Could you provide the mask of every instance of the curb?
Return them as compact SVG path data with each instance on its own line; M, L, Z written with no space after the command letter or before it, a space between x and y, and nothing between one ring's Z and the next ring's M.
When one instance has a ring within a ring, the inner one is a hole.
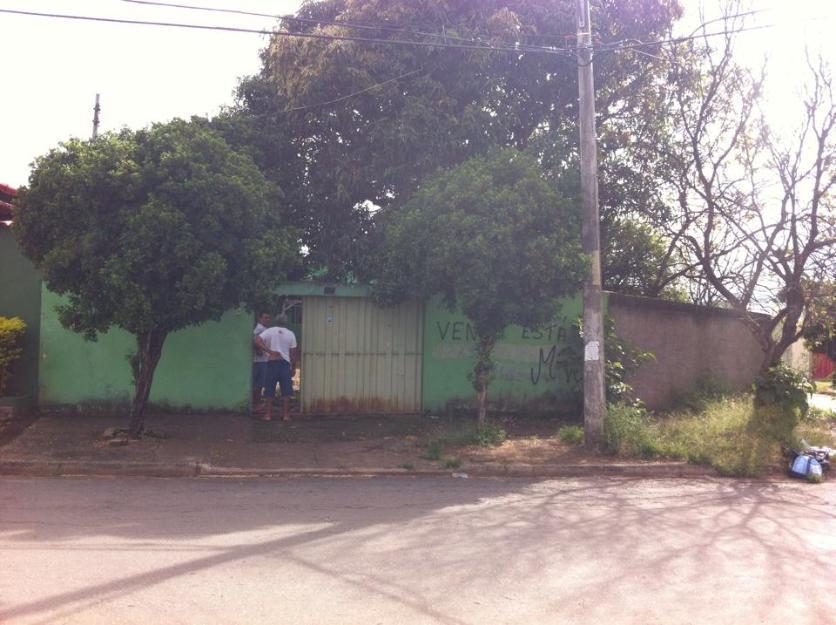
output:
M674 478L719 478L719 474L711 467L678 463L628 464L596 464L546 465L487 463L462 467L454 471L438 469L413 469L369 467L335 468L250 468L217 466L202 462L190 462L178 464L101 462L89 461L48 461L10 460L0 462L0 476L58 477L65 476L128 477L284 478L323 477L329 478L374 477L503 477L526 478L587 477L629 477L653 479Z
M148 463L126 463L83 461L13 461L0 461L0 475L11 476L53 477L68 476L125 477L194 477L199 474L196 463L170 464Z

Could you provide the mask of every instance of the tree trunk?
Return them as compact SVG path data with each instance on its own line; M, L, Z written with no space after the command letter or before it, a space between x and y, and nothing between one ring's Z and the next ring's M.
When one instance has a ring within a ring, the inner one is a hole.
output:
M131 406L129 430L129 436L136 438L140 436L144 428L145 410L149 396L155 370L160 358L164 342L167 336L167 332L155 331L150 331L137 334L137 350L131 360L134 382L134 396Z
M804 311L804 301L794 301L787 305L787 311L780 329L780 333L777 339L773 336L761 336L761 341L765 346L765 353L759 369L759 374L763 374L769 369L780 364L782 356L789 347L798 339L799 333L798 327Z
M478 382L481 386L480 390L477 391L478 407L477 419L478 427L482 430L486 425L486 409L487 387L484 381Z
M480 338L477 344L477 360L474 369L474 387L477 393L477 422L480 429L486 427L486 410L487 390L494 365L491 358L491 354L496 340L493 336L488 338Z

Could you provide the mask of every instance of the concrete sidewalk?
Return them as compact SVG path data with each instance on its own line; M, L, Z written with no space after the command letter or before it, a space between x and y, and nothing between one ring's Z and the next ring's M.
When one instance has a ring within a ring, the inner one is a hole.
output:
M149 415L145 426L162 438L150 437L113 447L100 439L104 429L124 427L128 421L123 418L49 414L40 417L20 435L0 449L0 475L26 475L179 476L289 476L426 475L546 477L608 475L652 477L686 477L717 476L713 469L679 462L627 461L588 453L560 442L552 435L556 426L545 421L541 434L514 435L497 448L465 447L445 448L441 458L433 461L422 457L438 423L426 417L300 417L289 423L265 423L243 415Z

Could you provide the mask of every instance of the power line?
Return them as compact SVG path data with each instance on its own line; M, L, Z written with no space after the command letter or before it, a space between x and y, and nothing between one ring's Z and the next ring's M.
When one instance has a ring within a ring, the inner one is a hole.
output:
M136 25L193 29L198 30L244 33L325 40L352 41L368 43L425 47L461 49L518 53L539 53L555 55L567 54L567 50L556 48L532 47L518 45L513 46L475 45L457 44L446 42L413 41L342 35L332 35L317 33L307 33L277 30L254 29L226 26L193 24L178 22L168 22L100 17L26 11L10 9L0 9L0 13L71 20Z
M37 12L0 8L0 13L49 18L106 23L191 29L196 30L252 34L337 41L351 41L376 44L474 50L491 52L530 53L548 54L565 58L571 53L565 48L534 47L521 45L507 46L485 45L472 45L443 42L415 41L317 33L308 33L279 30L256 29L228 26L142 20ZM628 40L592 46L593 50L599 52L614 52L651 46L677 44L689 41L717 36L726 36L743 32L773 28L775 24L769 24L738 29L652 41Z
M154 0L121 0L127 3L220 13L273 18L289 21L320 25L329 25L357 29L390 32L437 38L475 44L490 45L478 39L462 37L445 33L434 33L419 31L399 26L360 24L353 22L328 20L302 17L284 14L264 13L198 5L174 3ZM549 35L531 34L525 36L564 39L566 35ZM534 46L530 45L527 47L553 50L554 46ZM568 52L572 52L568 48L564 48Z
M291 108L286 110L286 112L294 112L338 103L367 92L389 83L397 81L401 79L406 78L424 71L423 69L417 69L375 84L366 88L344 96L331 100L314 104Z
M593 46L593 50L601 52L611 52L638 48L657 45L666 45L684 43L689 41L703 39L716 36L724 36L733 35L744 32L774 28L776 24L766 24L764 25L754 26L737 29L714 32L660 40L645 41L637 40L622 40L630 43L615 42L598 46Z

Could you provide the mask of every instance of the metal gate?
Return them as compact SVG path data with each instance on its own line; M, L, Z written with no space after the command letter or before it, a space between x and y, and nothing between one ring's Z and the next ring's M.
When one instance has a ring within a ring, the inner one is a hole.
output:
M302 305L302 411L307 414L415 413L421 410L422 320L422 307L419 301L407 302L397 307L381 308L365 297L327 297L305 296Z

